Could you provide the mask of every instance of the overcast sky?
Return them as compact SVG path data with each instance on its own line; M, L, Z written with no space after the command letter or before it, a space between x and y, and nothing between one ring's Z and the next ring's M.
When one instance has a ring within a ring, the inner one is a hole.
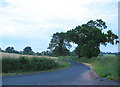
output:
M1 48L4 49L9 46L13 46L16 50L23 50L23 48L27 46L31 46L34 52L35 51L41 52L47 50L47 48L52 37L53 33L60 32L66 32L66 31L74 28L79 25L86 23L90 20L102 19L102 20L106 22L108 27L104 32L108 30L112 30L114 33L118 35L118 1L120 0L0 0L0 42ZM103 46L100 47L101 51L108 52L106 51L112 52L116 52L118 51L118 47L117 45L111 46L113 45L108 45L107 47ZM71 49L72 51L75 47L75 44Z

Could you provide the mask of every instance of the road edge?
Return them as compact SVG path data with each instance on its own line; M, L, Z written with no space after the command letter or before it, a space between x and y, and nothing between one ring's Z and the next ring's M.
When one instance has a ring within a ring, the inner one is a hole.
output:
M94 68L91 64L87 63L82 63L85 65L89 67L90 68L89 73L90 78L92 79L99 78L98 74L94 71Z

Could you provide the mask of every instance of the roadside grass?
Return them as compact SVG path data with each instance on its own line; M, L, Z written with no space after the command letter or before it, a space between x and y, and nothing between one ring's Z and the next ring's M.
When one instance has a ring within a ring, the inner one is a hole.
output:
M75 61L81 63L87 63L91 64L94 68L93 70L100 76L98 77L104 77L111 80L119 80L120 82L120 79L117 77L120 77L120 75L118 75L119 73L117 72L120 72L120 71L117 70L119 70L118 67L120 67L120 64L118 62L118 56L104 56L94 57L90 59L84 57L80 58L76 57L72 57L68 56L69 57L65 57L67 58Z
M59 56L58 59L57 63L59 63L59 67L62 67L67 68L71 66L71 63L66 60L65 57Z
M100 77L106 77L108 79L114 80L118 80L118 57L108 56L104 56L106 57L98 57L97 61L96 59L95 62L91 63L95 68L94 69L98 74Z
M59 58L58 59L57 61L53 60L54 59L43 58L31 57L33 58L25 57L22 56L22 57L15 59L17 58L3 58L2 61L2 70L3 68L2 72L2 76L6 76L17 75L29 74L36 73L45 72L58 70L63 69L70 67L70 63L67 61L63 59Z

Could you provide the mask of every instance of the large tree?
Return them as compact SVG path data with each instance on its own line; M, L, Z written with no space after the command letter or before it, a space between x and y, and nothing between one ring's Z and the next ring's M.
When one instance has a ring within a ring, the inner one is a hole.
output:
M82 24L81 26L78 26L74 29L67 31L67 37L68 41L71 41L78 45L75 50L76 54L80 57L85 57L89 58L98 56L100 52L100 48L99 50L100 44L101 44L105 45L106 47L107 43L115 44L115 42L117 43L118 36L111 32L113 31L109 30L108 30L106 34L103 32L102 31L102 30L107 28L106 23L100 19L95 21L91 20L86 24Z
M53 34L51 41L48 48L49 49L52 51L55 56L62 56L69 55L69 51L68 48L71 47L70 43L67 41L65 37L66 37L66 34L62 32L60 33L56 32L58 33Z

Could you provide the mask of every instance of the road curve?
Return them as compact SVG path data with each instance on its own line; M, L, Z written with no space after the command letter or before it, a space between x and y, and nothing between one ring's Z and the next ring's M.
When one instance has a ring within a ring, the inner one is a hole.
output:
M2 85L96 85L101 84L103 83L104 85L108 83L108 84L112 82L100 81L99 79L99 81L96 79L91 79L88 73L89 73L89 69L90 71L89 67L86 66L80 63L78 63L74 61L67 59L72 65L69 68L55 71L47 72L43 72L35 74L24 75L10 76L3 76L2 79ZM112 86L114 84L118 84L113 82Z

